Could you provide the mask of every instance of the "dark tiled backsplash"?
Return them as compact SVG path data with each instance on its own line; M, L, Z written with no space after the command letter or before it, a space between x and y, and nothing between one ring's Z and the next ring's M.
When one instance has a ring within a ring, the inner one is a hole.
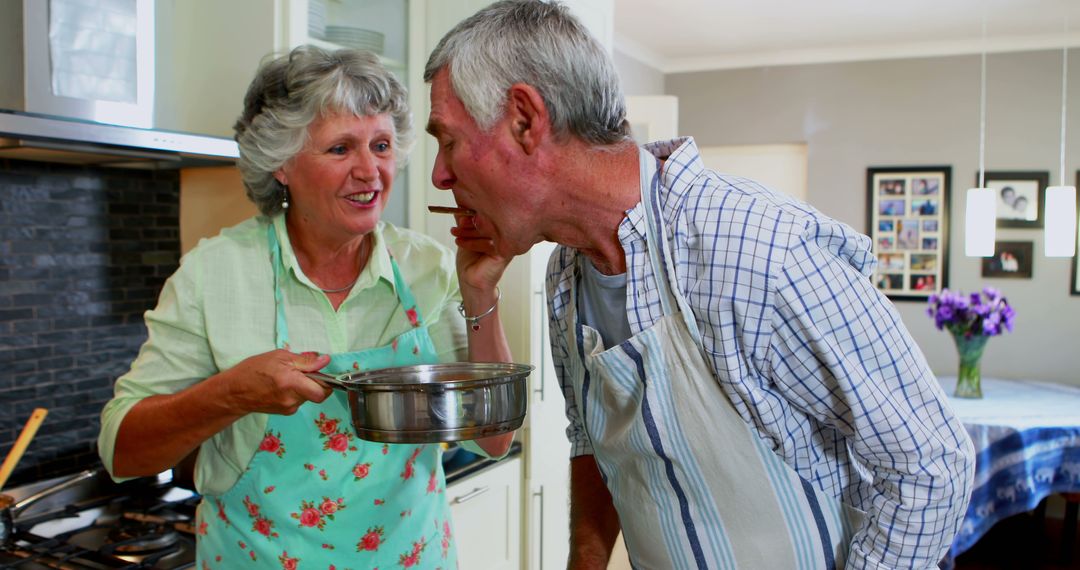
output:
M9 452L34 407L48 408L48 415L6 487L99 465L96 444L101 407L111 397L113 381L126 371L147 336L142 313L153 307L165 279L175 271L179 257L179 171L139 171L8 160L0 160L0 459Z

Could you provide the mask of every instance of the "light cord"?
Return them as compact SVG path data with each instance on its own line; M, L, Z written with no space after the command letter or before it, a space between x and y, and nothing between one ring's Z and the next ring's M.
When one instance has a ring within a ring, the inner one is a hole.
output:
M981 62L980 97L980 134L979 157L979 188L985 188L985 141L986 119L986 62L987 58L986 51L986 34L987 26L985 8L984 8L982 22L982 39Z
M1066 131L1066 107L1068 56L1068 17L1065 18L1065 46L1063 47L1062 70L1062 78L1061 99L1062 103L1061 114L1061 133L1059 182L1061 186L1065 186Z

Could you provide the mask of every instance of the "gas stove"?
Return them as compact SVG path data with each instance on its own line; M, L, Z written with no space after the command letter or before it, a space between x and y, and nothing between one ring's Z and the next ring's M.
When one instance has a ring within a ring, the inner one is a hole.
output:
M191 475L183 469L170 470L153 477L117 484L100 468L3 491L15 501L13 530L9 533L0 532L0 570L36 570L49 568L71 570L103 570L114 569L165 570L195 568L195 512L201 497L192 491ZM452 446L442 457L448 484L494 465L494 461ZM521 443L514 442L508 456L520 454Z
M94 569L178 569L195 567L195 511L200 499L196 494L173 484L171 472L119 484L114 483L99 469L6 491L23 509L15 513L13 533L0 550L0 569L35 570L49 568L71 570Z

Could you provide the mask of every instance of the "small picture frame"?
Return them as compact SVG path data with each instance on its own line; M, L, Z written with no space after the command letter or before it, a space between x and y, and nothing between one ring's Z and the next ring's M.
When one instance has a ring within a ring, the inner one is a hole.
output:
M915 166L911 167L870 167L867 171L867 190L868 194L867 223L878 263L874 279L875 286L891 299L925 301L930 295L939 291L947 286L948 264L948 227L951 166Z
M982 258L982 276L990 278L1032 278L1033 273L1034 241L996 241L994 257Z
M1048 171L995 171L984 173L984 187L994 190L997 197L996 211L997 227L1008 228L1042 228L1044 224L1042 212L1049 175ZM978 173L976 173L976 187L978 184Z

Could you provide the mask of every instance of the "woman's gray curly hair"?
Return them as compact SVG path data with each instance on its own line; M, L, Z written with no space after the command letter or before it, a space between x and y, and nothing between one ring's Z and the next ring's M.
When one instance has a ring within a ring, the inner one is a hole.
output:
M273 175L302 149L307 141L307 127L322 115L348 112L360 117L389 113L395 128L394 151L398 168L404 167L413 141L412 119L405 88L379 61L377 56L367 51L344 49L331 52L314 46L299 46L288 54L263 61L245 95L243 112L234 126L239 152L238 166L249 198L264 215L270 216L282 211L281 203L285 188Z

